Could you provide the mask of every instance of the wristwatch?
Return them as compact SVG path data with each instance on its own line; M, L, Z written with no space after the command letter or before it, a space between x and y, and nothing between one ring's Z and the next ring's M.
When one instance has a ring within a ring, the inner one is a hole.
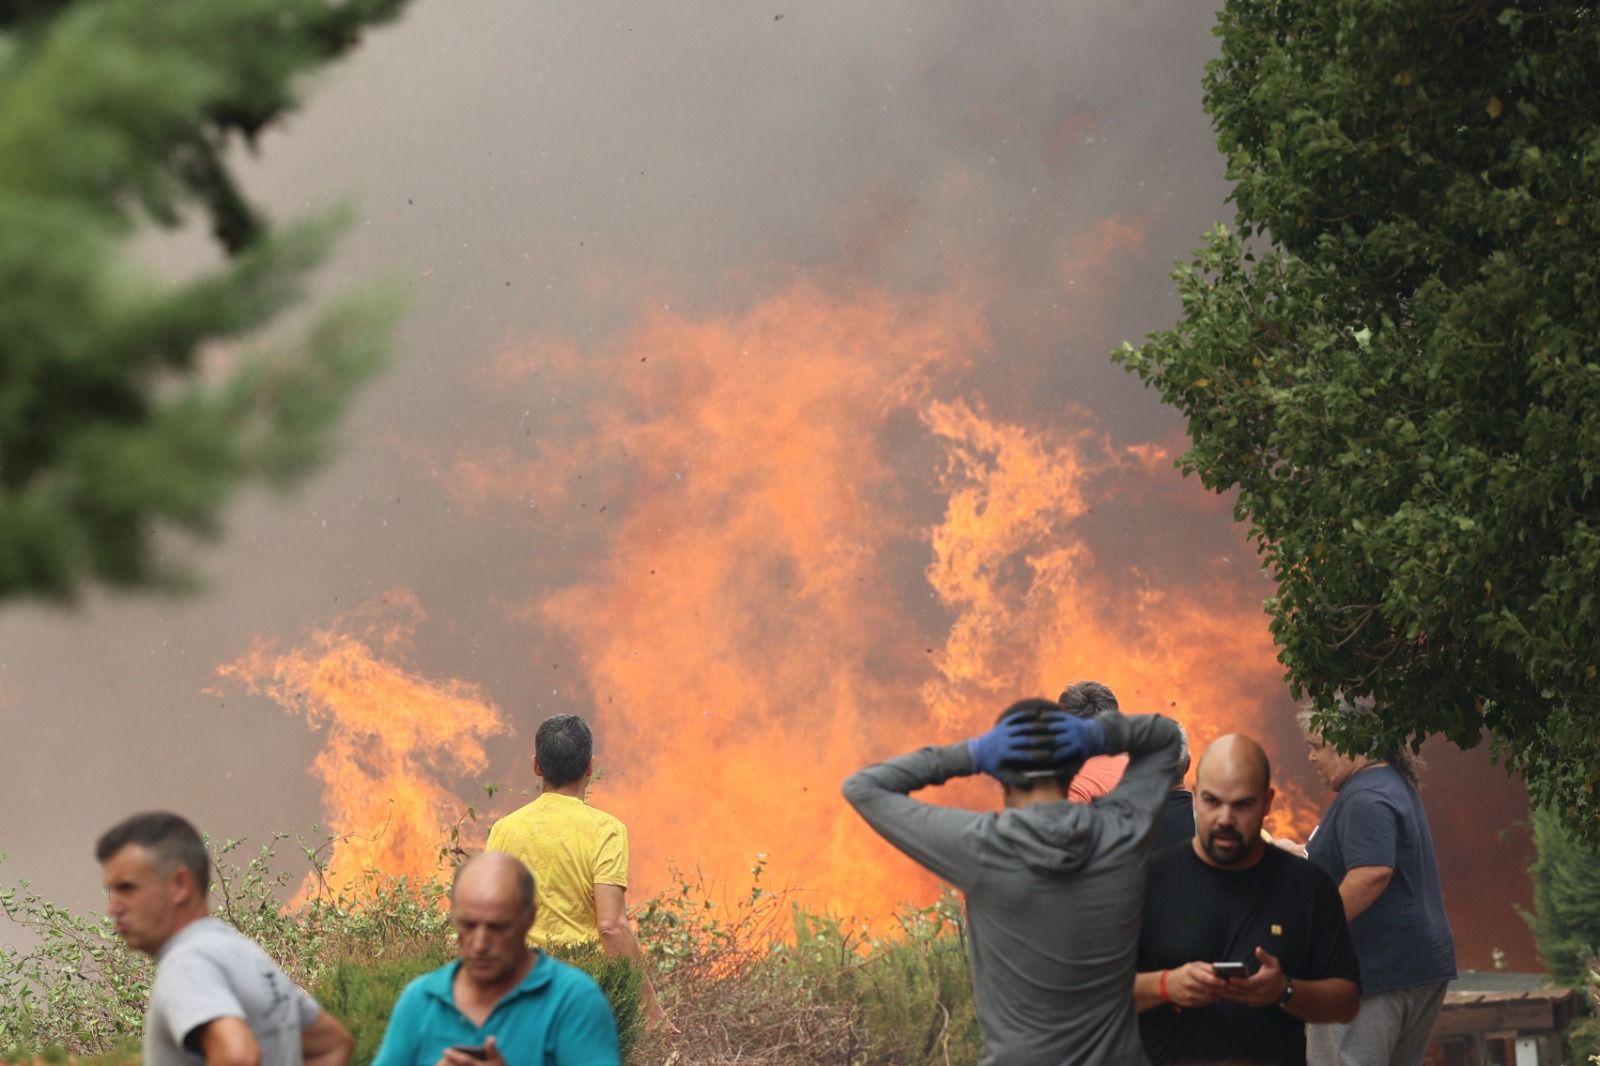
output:
M1286 984L1283 992L1277 1003L1278 1008L1285 1008L1290 1002L1294 994L1295 990L1293 979L1286 974L1285 977Z

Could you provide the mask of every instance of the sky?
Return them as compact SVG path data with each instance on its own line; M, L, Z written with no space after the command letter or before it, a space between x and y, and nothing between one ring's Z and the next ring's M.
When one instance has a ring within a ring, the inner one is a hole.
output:
M805 901L874 913L934 888L857 826L837 798L837 780L862 762L977 731L1006 703L1091 675L1113 683L1128 710L1174 713L1201 742L1234 727L1260 734L1279 769L1281 830L1303 837L1327 798L1310 773L1258 603L1271 590L1226 501L1173 471L1184 427L1108 355L1178 317L1170 271L1230 209L1199 86L1215 47L1208 4L628 3L415 0L407 14L306 86L306 104L239 160L247 189L280 220L350 202L360 215L318 283L318 297L383 280L410 298L391 370L356 401L335 459L292 496L247 495L215 545L170 544L207 582L186 599L93 593L71 608L9 604L0 612L1 882L20 878L73 907L99 904L92 838L126 812L155 806L190 812L214 836L252 839L324 825L377 840L363 855L388 864L423 862L432 829L401 824L474 804L488 818L524 800L533 728L548 713L579 712L595 723L602 773L594 798L634 828L634 901L666 883L669 863L733 880L762 854ZM1464 965L1486 967L1498 947L1521 969L1535 963L1512 901L1527 901L1526 795L1484 755L1430 747L1429 803ZM143 242L139 251L159 277L184 278L209 260L192 231ZM976 785L953 800L993 803Z

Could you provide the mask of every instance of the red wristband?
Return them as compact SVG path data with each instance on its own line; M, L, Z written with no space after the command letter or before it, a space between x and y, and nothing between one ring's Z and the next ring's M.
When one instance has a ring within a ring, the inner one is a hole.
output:
M1167 990L1167 984L1168 970L1163 970L1160 975L1158 985L1158 993L1160 1001L1164 1003L1169 1003L1170 1001Z

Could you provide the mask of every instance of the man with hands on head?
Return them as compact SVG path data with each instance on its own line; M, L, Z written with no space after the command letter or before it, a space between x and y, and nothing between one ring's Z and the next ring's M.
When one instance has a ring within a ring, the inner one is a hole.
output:
M611 1009L600 989L588 975L525 944L535 916L535 881L529 869L513 856L487 851L467 860L457 871L451 893L451 919L458 938L458 960L413 980L398 999L373 1066L620 1066L619 1040Z
M1268 846L1260 829L1274 797L1266 754L1251 738L1229 734L1210 744L1197 765L1195 799L1196 837L1157 852L1150 864L1133 994L1145 1050L1152 1064L1269 1063L1275 1066L1305 1066L1305 1022L1349 1021L1359 1006L1359 969L1336 887L1322 869L1282 849Z
M1072 717L1051 701L1034 699L1011 705L988 732L962 743L924 748L866 768L845 780L843 794L862 817L894 846L963 892L966 900L970 959L983 1047L982 1065L1136 1064L1142 1060L1135 1014L1128 992L1134 973L1134 950L1153 825L1175 778L1180 740L1176 724L1158 715ZM1000 813L967 811L920 802L908 795L918 789L979 772L1000 781L1004 808ZM1070 802L1065 796L1073 776L1088 757L1120 751L1133 757L1115 790L1092 805Z

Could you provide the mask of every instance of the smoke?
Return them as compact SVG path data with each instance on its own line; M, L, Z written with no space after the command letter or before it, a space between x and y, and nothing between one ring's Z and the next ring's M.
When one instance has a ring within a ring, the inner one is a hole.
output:
M508 807L529 782L527 739L546 714L576 711L596 723L603 774L593 797L633 829L636 898L663 882L668 860L736 879L758 852L814 902L871 913L933 889L858 825L836 799L838 779L866 761L978 729L1011 699L1091 675L1113 686L1129 710L1164 710L1187 722L1197 746L1223 729L1257 730L1277 763L1282 827L1304 834L1326 799L1305 768L1259 601L1269 590L1228 506L1174 472L1182 427L1105 354L1176 318L1168 270L1226 210L1222 167L1199 103L1199 72L1216 47L1204 4L1009 5L1004 15L963 5L811 3L779 8L481 3L416 6L310 94L306 111L264 138L250 188L283 216L354 194L364 215L327 285L396 271L416 296L397 369L363 399L339 462L293 501L247 500L218 548L197 556L212 587L187 603L95 597L75 614L11 607L0 619L0 718L8 739L0 798L9 811L7 868L60 898L93 906L96 878L83 843L134 806L190 809L217 835L255 835L321 822L349 836L342 867L428 865L426 839L495 781ZM1466 960L1485 966L1490 945L1527 965L1526 934L1503 900L1528 898L1519 848L1494 836L1526 811L1521 792L1475 753L1433 775L1427 795ZM195 249L181 242L149 252L173 276L194 269ZM944 798L990 803L982 784Z

